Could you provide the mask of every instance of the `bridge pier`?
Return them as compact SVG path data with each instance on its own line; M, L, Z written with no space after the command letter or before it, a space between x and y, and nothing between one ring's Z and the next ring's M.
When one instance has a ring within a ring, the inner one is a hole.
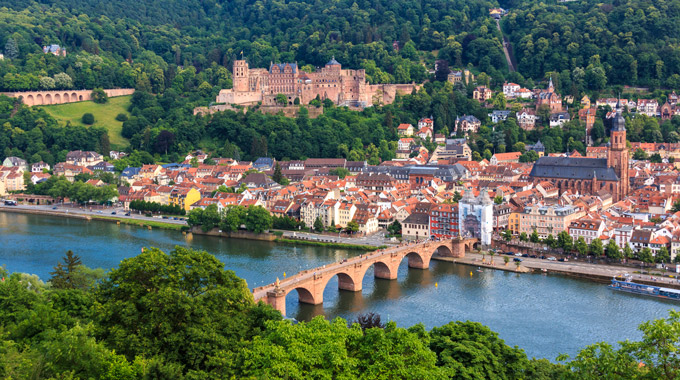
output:
M376 262L374 265L374 277L382 279L393 280L397 279L398 271L398 264L396 268L393 268L384 263L380 262Z
M275 289L266 293L266 303L273 307L277 310L280 311L283 316L285 316L286 310L285 302L286 294L284 291L279 288L275 288Z
M353 278L348 274L344 273L338 273L338 288L342 290L357 292L362 290L362 279L357 280Z

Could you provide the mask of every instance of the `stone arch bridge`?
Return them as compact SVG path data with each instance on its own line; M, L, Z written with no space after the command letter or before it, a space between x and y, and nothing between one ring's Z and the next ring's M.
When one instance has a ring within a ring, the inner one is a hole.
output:
M2 94L10 97L21 98L24 104L28 106L47 105L69 103L83 101L92 100L91 94L93 90L53 90L51 91L38 91L16 92L3 92ZM112 97L128 95L134 93L135 89L104 89L104 91L108 97Z
M427 269L433 256L454 257L464 257L466 250L471 250L478 239L460 238L457 239L406 244L395 247L379 250L320 267L303 271L281 281L254 289L253 294L256 302L261 300L272 306L285 315L286 296L293 290L297 290L299 302L317 305L323 303L323 294L327 284L333 277L338 276L339 289L351 291L361 291L364 275L370 267L374 267L374 274L376 278L387 279L397 279L398 269L404 258L408 258L408 268Z

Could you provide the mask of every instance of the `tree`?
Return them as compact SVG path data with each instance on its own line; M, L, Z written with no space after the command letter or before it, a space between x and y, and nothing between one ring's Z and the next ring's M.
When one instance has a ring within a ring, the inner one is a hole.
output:
M650 162L655 163L660 163L662 162L662 158L660 154L659 153L655 153L650 156L649 157Z
M73 87L73 84L72 79L68 74L64 73L58 73L53 76L55 83L55 87L59 89L69 89Z
M591 345L581 350L574 359L566 364L569 371L567 379L606 379L610 378L629 379L659 379L670 380L680 378L680 358L677 354L677 348L680 344L680 312L673 310L669 310L669 317L643 323L638 328L642 333L642 340L638 341L626 340L618 343L618 350L608 343L602 342ZM564 362L569 356L563 355L557 359Z
M602 241L598 238L594 238L591 242L589 246L589 254L595 257L599 257L603 255L603 246Z
M361 328L363 330L374 328L384 328L385 324L381 322L381 317L379 313L368 312L370 313L365 313L358 315L354 323L357 323Z
M462 322L451 322L443 326L433 328L430 333L430 348L437 356L437 364L450 371L450 378L473 379L489 379L494 378L503 379L524 378L524 371L528 364L528 360L522 350L516 347L510 347L493 331L477 322Z
M280 314L268 306L256 305L245 281L224 268L224 264L208 253L177 246L169 255L155 248L146 249L138 256L123 260L116 269L111 270L108 279L104 280L96 292L96 315L98 335L109 347L132 360L138 356L160 359L164 366L171 365L177 367L173 372L191 372L202 379L208 377L205 372L217 352L233 356L242 346L242 342L249 339L263 329L265 320L281 320Z
M95 120L94 115L91 113L86 113L82 115L81 120L82 123L87 125L91 125L94 124Z
M100 104L104 104L108 101L108 97L106 93L103 89L99 88L95 88L91 93L91 97L94 103Z
M226 231L237 231L245 222L247 212L245 207L241 206L230 206L225 209L222 212L220 224L219 226L221 230Z
M633 155L633 159L638 160L644 160L648 159L648 157L647 152L640 148L637 148L634 153Z
M558 246L558 242L551 233L542 241L550 247L552 248L556 248Z
M205 208L201 216L201 220L200 222L202 230L205 232L209 231L218 226L221 220L220 216L218 212L216 204L211 204Z
M272 224L272 220L271 215L266 209L261 206L252 206L247 209L247 212L245 222L246 228L250 231L256 233L261 233L271 228Z
M314 226L313 224L314 230L316 230L318 232L322 232L324 229L324 225L320 217L317 217L314 222Z
M84 290L87 288L87 284L82 276L78 274L78 269L82 264L80 257L75 255L70 249L63 258L63 264L59 263L54 267L54 271L49 273L51 274L50 282L53 288L60 289L79 289Z
M622 257L621 252L619 248L614 239L610 239L607 245L606 250L606 256L611 259L621 259Z
M390 234L391 235L395 236L396 235L401 235L402 229L401 223L396 220L390 224L387 228L387 230Z
M533 243L537 243L540 242L540 238L536 230L537 229L534 229L530 237L530 241Z
M272 180L280 184L284 177L283 177L280 165L278 162L275 165L274 172L272 176Z
M656 255L656 262L659 263L665 263L670 262L670 256L667 247L663 246L659 249L659 250Z
M527 242L529 239L526 233L527 232L521 232L519 236L519 240L523 242Z
M281 106L286 106L288 102L286 95L280 93L278 94L277 94L275 98L275 102Z
M9 37L5 45L4 52L5 59L6 58L7 58L11 60L18 58L19 54L19 49L16 41L14 37Z
M580 256L585 256L588 252L588 246L583 237L579 237L576 243L576 247L575 247Z
M573 247L573 240L571 236L566 230L560 232L557 237L558 245L561 248L566 252L572 251Z
M643 262L648 264L654 262L654 257L652 252L650 248L644 247L638 254L638 259Z
M53 78L45 76L40 78L40 88L42 89L49 90L54 88L55 86L55 82Z
M508 229L507 229L503 231L503 236L504 240L509 242L510 241L512 240L513 234L512 236L512 231Z
M456 203L461 199L462 199L462 195L457 191L455 191L453 196L452 199L453 202Z
M357 222L353 221L350 221L347 225L346 230L351 233L355 233L359 230L359 226Z
M502 204L503 202L503 197L499 195L494 197L494 203L497 204Z
M624 247L623 252L623 257L626 259L633 258L634 256L634 254L632 250L628 244L627 243Z
M344 179L346 176L350 174L349 170L345 168L339 167L338 168L334 168L329 170L329 174L332 175L337 175L340 179Z

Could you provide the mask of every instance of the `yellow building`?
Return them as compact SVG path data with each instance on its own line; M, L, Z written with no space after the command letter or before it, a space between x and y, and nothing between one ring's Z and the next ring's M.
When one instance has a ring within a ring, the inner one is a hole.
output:
M191 206L192 205L201 199L200 192L193 188L174 188L170 194L170 204L177 205L188 212Z
M520 213L518 212L512 212L508 217L508 226L507 228L512 231L513 234L518 234L520 231Z

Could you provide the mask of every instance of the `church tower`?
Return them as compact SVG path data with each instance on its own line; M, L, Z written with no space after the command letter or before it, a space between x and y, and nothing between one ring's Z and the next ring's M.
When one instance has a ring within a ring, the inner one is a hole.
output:
M622 115L622 107L621 109L620 99L616 106L616 114L612 121L610 141L610 148L608 154L608 166L613 168L619 178L618 189L612 194L615 202L622 200L629 192L629 154L626 143L626 135L625 120Z
M248 63L244 60L235 60L233 67L233 88L235 92L244 92L249 91L249 70Z

